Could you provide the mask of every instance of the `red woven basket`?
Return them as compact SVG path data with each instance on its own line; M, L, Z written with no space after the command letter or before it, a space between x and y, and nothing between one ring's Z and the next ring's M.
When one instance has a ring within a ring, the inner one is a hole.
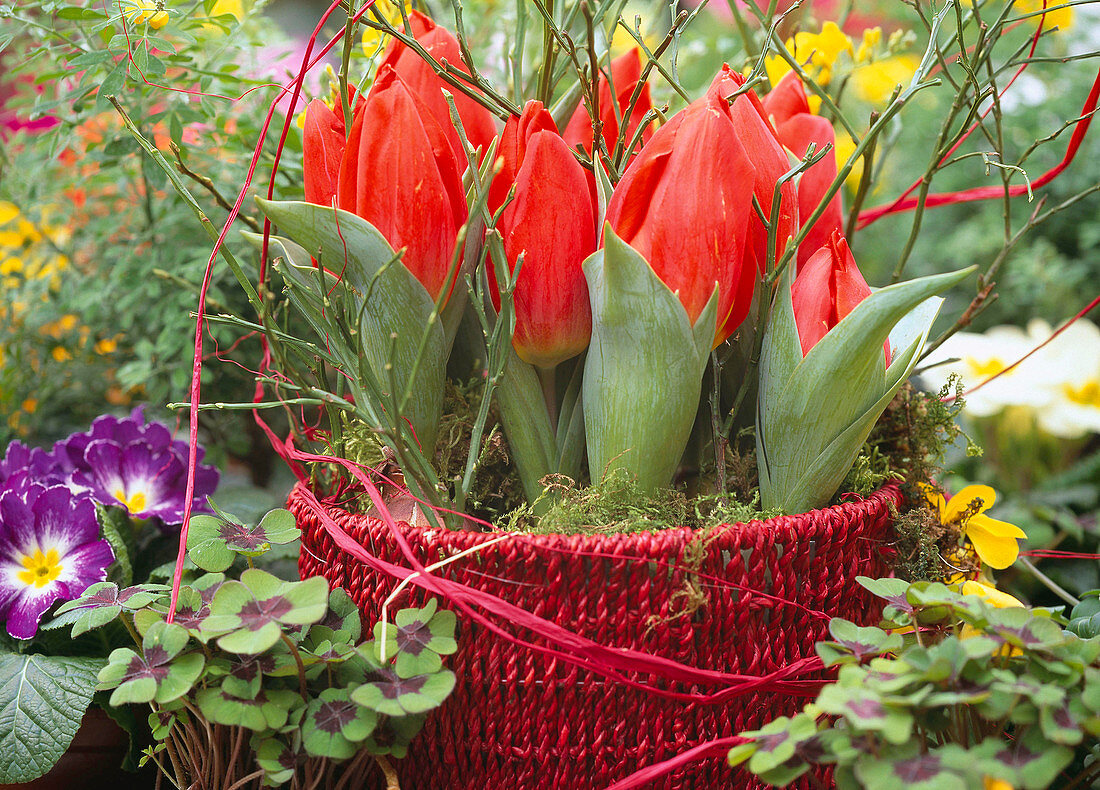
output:
M902 500L897 487L887 486L866 499L800 515L723 527L703 537L690 530L604 535L517 535L447 565L436 574L491 593L604 645L636 649L695 667L751 675L767 674L814 654L814 643L827 632L826 614L865 623L876 618L876 607L854 577L886 575L893 533L890 509ZM412 790L600 790L642 767L669 758L709 739L728 736L800 709L807 699L778 693L748 693L721 705L686 703L622 685L507 642L460 616L459 652L448 660L458 683L447 704L431 715L398 769L403 787ZM288 501L302 531L301 575L321 575L348 591L371 623L397 582L379 574L338 548L296 487ZM419 560L427 565L494 538L493 534L407 527L402 531ZM383 522L352 514L326 502L327 515L374 555L397 565L409 566ZM650 787L689 790L757 786L748 776L713 759L680 770ZM681 617L686 582L693 580L708 594L705 604ZM420 605L427 593L411 586L396 599L394 607Z

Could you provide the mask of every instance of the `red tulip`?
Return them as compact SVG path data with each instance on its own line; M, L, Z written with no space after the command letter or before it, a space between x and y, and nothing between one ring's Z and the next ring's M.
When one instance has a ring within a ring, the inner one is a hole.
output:
M615 90L614 98L607 78L601 76L597 86L602 138L609 154L613 152L621 132L620 119L626 119L626 130L624 146L629 144L647 112L653 108L648 83L644 84L634 107L630 108L630 101L641 77L642 59L640 50L636 48L611 61L610 71ZM593 136L593 125L588 109L583 104L578 107L569 121L562 135L571 149L580 146L588 153L592 154ZM651 123L640 138L643 144L650 138Z
M485 152L497 133L494 118L488 109L439 77L425 60L399 41L395 40L388 46L379 67L391 66L414 93L418 94L430 110L449 141L461 171L465 171L467 159L458 133L451 120L450 110L442 91L446 90L452 94L466 136L473 147ZM451 32L440 26L423 13L414 10L408 14L411 36L438 62L444 62L467 73L464 68L459 43Z
M429 109L390 66L381 67L369 95L355 115L339 171L337 189L337 205L369 221L396 250L405 249L402 261L425 287L434 300L440 295L449 271L458 231L467 218L465 195L455 157L442 130Z
M745 78L724 64L708 91L720 106L725 107L756 170L753 192L768 222L772 221L771 213L776 185L790 167L789 159L766 115L759 98L753 90L742 93L730 104L727 99L744 85ZM789 180L780 187L780 201L776 232L776 261L785 249L787 240L797 232L797 195L794 180ZM763 275L767 262L768 231L754 209L749 219L749 235L745 251L746 265L755 266Z
M718 284L719 294L715 346L727 338L748 313L757 274L754 266L745 265L744 252L750 216L752 191L745 187L755 183L756 170L723 103L708 95L686 108L661 127L642 149L619 182L608 205L606 219L617 235L645 257L658 277L678 295L693 325Z
M803 356L861 302L872 293L858 268L846 241L838 232L834 232L828 245L817 250L807 261L796 277L792 286L792 299L794 314ZM889 365L891 355L888 340L884 347L886 364Z
M805 155L810 143L814 143L816 152L821 152L826 144L835 146L835 133L830 121L810 113L804 89L797 75L791 72L764 99L764 109L773 115L779 140L799 158ZM831 151L802 173L798 187L798 206L800 218L804 221L814 212L837 175L835 152ZM799 249L797 258L799 270L816 251L828 244L833 233L842 231L844 214L839 190L830 200L826 210L810 229Z
M498 149L503 166L490 187L489 206L494 213L502 205L514 183L515 193L498 222L510 270L522 254L523 261L513 294L516 316L513 344L519 357L531 364L549 369L587 347L592 326L587 284L580 265L597 247L594 211L587 187L585 172L559 134L552 118L540 102L530 101L519 118L508 119ZM495 276L490 266L490 285L494 304L499 308L499 295Z
M345 125L343 115L335 111L319 99L315 99L308 106L305 117L303 141L303 167L305 198L307 202L330 206L336 193L340 166L346 147Z

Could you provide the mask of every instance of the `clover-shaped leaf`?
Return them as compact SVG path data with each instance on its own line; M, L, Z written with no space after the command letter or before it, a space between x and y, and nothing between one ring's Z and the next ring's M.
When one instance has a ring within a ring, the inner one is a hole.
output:
M321 619L327 610L328 582L322 577L315 577L299 582L284 582L263 570L250 569L241 574L241 581L227 581L219 587L211 603L211 614L203 620L200 630L209 637L218 636L218 646L229 653L260 654L276 643L287 627L312 624Z
M358 642L362 634L361 616L358 606L341 587L333 587L329 593L328 610L324 618L310 629L309 638L315 642L327 639L334 642L345 642L351 644Z
M395 668L399 676L406 677L437 672L442 666L441 656L453 654L457 649L457 643L453 637L456 621L454 613L446 610L437 611L437 602L432 598L423 609L410 608L399 611L394 619L394 623L387 628L384 650L386 658L396 655ZM377 641L381 639L383 630L382 623L375 623L374 634Z
M72 625L71 637L75 637L113 621L124 611L137 611L159 600L168 588L163 585L151 584L131 586L120 591L117 585L111 582L98 582L88 587L79 598L66 602L59 607L55 618L47 626L52 629Z
M321 692L319 697L310 701L302 725L302 743L307 753L314 756L325 757L341 760L349 758L359 749L359 744L371 735L378 723L378 714L372 709L360 706L353 702L347 689L328 688Z
M881 696L871 689L859 686L843 686L835 684L824 687L817 700L817 704L824 712L837 716L844 716L850 727L857 730L880 733L885 740L893 744L902 744L908 741L914 724L913 715L907 710L892 706Z
M1049 787L1061 772L1069 765L1073 758L1073 750L1065 746L1048 743L1040 730L1031 727L1023 737L1009 743L1004 743L996 756L997 762L1016 773L1012 785L1020 790L1042 790Z
M297 762L297 758L294 752L281 739L274 737L270 737L261 739L254 747L257 766L264 771L265 783L271 786L280 786L292 778Z
M875 627L860 627L842 618L833 618L828 625L834 641L819 642L816 647L818 653L827 666L837 663L860 662L867 657L898 650L903 646L903 640L900 634L891 634Z
M958 758L963 749L955 744L950 744L923 754L910 744L882 756L864 755L855 763L854 770L863 787L874 788L904 788L908 790L967 790L973 786L970 768L959 769L958 765L966 762Z
M238 554L248 557L260 556L270 550L272 544L288 544L299 538L300 532L295 524L293 515L285 510L272 510L256 525L245 525L235 518L220 512L216 515L200 515L192 517L188 534L188 555L195 564L207 571L223 571L228 569Z
M355 688L351 695L354 702L382 714L395 717L426 712L439 706L449 695L455 686L455 675L447 669L431 674L402 678L393 670L385 667L375 671L371 680ZM372 647L370 642L359 649Z
M203 669L204 659L201 653L180 654L188 642L188 633L177 625L160 622L151 626L144 636L141 655L128 648L119 648L112 652L105 667L99 673L99 690L114 689L110 699L112 707L127 703L170 702L188 692Z
M200 690L196 695L195 701L203 715L211 722L232 726L240 726L256 731L277 730L286 724L289 712L299 699L297 692L285 690L261 690L254 699L243 699L227 694L220 686Z

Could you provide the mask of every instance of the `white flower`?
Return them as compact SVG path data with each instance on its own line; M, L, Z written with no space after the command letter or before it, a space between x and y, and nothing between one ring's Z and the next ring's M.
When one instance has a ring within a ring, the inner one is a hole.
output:
M965 411L973 416L982 417L995 414L1007 406L1024 406L1040 408L1051 399L1051 393L1042 380L1040 373L1042 366L1033 358L983 384L1023 357L1038 344L1023 329L1013 326L997 326L983 334L960 332L950 337L922 363L927 368L921 375L922 382L930 391L938 391L953 373L961 377L965 398Z
M1075 438L1091 432L1100 433L1100 329L1086 319L1080 319L1069 326L1065 331L1034 355L1033 359L1048 395L1047 401L1037 412L1038 425L1043 430L1058 437ZM1034 348L1052 335L1052 327L1040 320L1033 320L1028 327L1028 334Z

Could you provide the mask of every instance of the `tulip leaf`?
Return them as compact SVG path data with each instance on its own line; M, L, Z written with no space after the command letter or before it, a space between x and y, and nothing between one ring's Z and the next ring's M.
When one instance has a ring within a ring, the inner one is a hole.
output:
M386 367L392 363L398 401L408 391L410 395L405 414L426 451L433 447L441 413L448 343L432 298L413 274L403 265L393 264L395 253L383 236L369 223L354 214L342 210L301 202L277 202L257 199L262 210L289 238L319 259L327 269L340 275L356 302L352 315L363 317L359 326L358 351L369 363L383 390L390 390L390 374ZM320 287L315 278L310 282L314 289Z
M786 512L804 512L823 505L835 494L875 422L914 367L942 301L935 297L971 274L971 269L891 285L874 292L833 328L802 358L791 296L792 270L788 272L779 288L769 319L762 352L757 420L757 443L762 503L765 508L779 508ZM888 370L885 365L883 344L890 336L893 358Z
M583 265L592 304L592 338L585 362L582 395L590 472L595 482L620 468L634 478L641 492L668 486L683 452L696 414L702 379L714 336L717 310L717 287L693 327L679 298L657 276L647 261L606 226L603 249L588 257Z
M542 493L541 478L557 471L557 457L556 440L546 407L538 377L534 367L520 359L509 342L503 350L507 356L496 394L502 420L515 463L528 501L534 503Z

